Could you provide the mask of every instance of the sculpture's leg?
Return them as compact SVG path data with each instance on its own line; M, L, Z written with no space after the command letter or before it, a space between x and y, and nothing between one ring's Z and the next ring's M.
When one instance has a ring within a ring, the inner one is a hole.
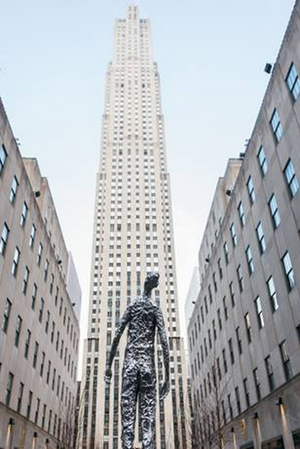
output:
M155 449L155 429L156 407L156 382L155 369L143 373L141 384L140 399L141 424L142 428L143 444L143 449Z
M138 385L138 381L136 373L132 370L128 371L125 369L123 372L122 389L121 402L122 424L122 449L133 449L134 435L134 431L136 415L136 408Z

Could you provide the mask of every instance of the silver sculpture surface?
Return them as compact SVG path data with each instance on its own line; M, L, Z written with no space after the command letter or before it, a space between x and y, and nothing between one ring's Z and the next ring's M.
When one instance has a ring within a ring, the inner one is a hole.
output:
M121 336L127 324L128 326L128 336L124 360L122 379L121 412L122 416L122 449L133 449L137 399L139 399L140 414L142 434L143 449L155 449L156 384L155 353L155 336L157 328L163 353L165 372L165 379L159 390L160 400L164 399L170 390L169 373L169 347L162 313L160 307L153 303L151 299L151 291L158 286L159 274L154 271L147 275L144 285L144 293L133 304L128 306L121 320L113 341L105 372L105 382L109 385L112 375L111 367Z

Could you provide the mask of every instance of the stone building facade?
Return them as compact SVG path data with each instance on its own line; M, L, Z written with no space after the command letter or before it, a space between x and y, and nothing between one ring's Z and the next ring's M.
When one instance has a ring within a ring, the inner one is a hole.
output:
M2 103L0 101L0 386L0 448L42 448L73 447L67 444L74 429L73 424L76 390L81 292L72 257L66 247L47 180L41 176L36 159L22 158Z
M300 2L297 0L250 139L245 152L238 158L229 161L224 177L219 179L199 252L199 292L188 327L189 351L192 379L192 390L197 443L194 448L224 447L229 448L300 448L300 211L300 78Z

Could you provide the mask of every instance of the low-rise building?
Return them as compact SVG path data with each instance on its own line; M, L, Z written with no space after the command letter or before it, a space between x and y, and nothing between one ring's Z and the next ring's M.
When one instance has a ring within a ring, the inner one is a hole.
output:
M3 106L0 100L0 386L0 448L43 448L72 447L70 442L74 432L74 418L77 381L77 371L81 291L71 254L67 250L47 180L42 176L36 159L22 158Z

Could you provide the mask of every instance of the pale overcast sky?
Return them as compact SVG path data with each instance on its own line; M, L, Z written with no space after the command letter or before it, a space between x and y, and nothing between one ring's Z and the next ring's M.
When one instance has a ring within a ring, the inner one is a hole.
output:
M224 172L228 158L237 156L244 148L245 140L250 136L269 78L263 70L266 62L274 62L295 0L140 0L141 17L151 17L155 59L158 63L161 77L162 99L166 130L168 165L171 181L180 304L183 308L193 268L197 261L197 253L217 180ZM118 0L1 0L0 55L0 93L15 135L20 141L22 155L37 157L43 175L48 177L67 245L73 253L83 291L83 305L88 303L95 181L98 164L106 68L112 57L114 18L124 16L127 2ZM86 307L83 307L82 338L86 335Z

